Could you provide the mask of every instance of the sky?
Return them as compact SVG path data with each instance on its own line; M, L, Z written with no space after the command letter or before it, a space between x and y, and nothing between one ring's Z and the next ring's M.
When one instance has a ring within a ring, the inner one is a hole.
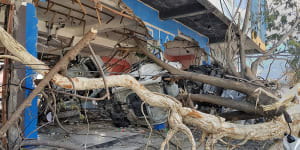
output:
M272 80L279 79L283 75L286 70L286 61L284 60L275 60L272 65L270 71L268 79ZM260 76L264 78L265 79L268 73L270 64L271 64L273 60L271 58L270 60L266 60L261 63L261 65L264 67L259 67L258 74L258 76ZM247 63L250 67L251 62L252 62L256 59L254 58L250 58L252 59L247 59ZM278 47L279 51L280 50L284 49L285 46L283 44ZM267 49L271 48L271 45L269 45L268 44Z

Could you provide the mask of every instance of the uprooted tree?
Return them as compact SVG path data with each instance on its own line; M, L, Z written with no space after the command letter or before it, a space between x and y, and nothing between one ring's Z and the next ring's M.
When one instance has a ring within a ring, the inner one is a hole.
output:
M4 125L0 128L0 136L5 137L7 131L11 125L18 122L19 117L25 108L30 106L32 99L51 81L58 86L68 89L81 90L86 90L120 86L132 89L145 102L152 106L163 107L170 110L168 121L170 128L166 138L161 145L162 150L176 132L181 131L185 133L189 138L193 150L196 150L196 144L191 131L187 126L188 125L197 127L203 131L203 136L208 136L205 147L208 149L212 149L215 143L224 137L228 137L234 139L244 140L241 144L248 140L265 140L278 138L282 138L285 132L289 132L282 113L286 114L286 109L290 104L290 99L284 102L279 102L279 99L273 91L264 86L265 84L255 76L259 65L262 61L271 58L276 49L294 30L298 25L300 20L298 16L299 10L297 10L297 15L293 25L289 29L268 52L260 56L252 63L251 67L246 66L244 43L246 36L248 20L250 16L249 12L251 0L248 0L248 5L244 24L242 29L236 29L236 25L232 22L229 27L227 37L227 45L225 51L229 53L225 58L226 62L222 64L226 71L237 78L246 79L247 82L240 82L233 80L215 77L179 70L167 64L159 59L147 50L144 42L137 38L134 39L138 48L138 52L145 55L170 73L172 78L177 79L184 79L197 81L228 89L239 91L247 95L248 102L240 102L229 99L222 99L221 97L205 95L190 95L191 99L222 105L239 110L249 114L255 115L272 117L271 121L263 123L250 125L243 125L226 122L224 118L201 112L192 108L184 107L176 98L166 95L152 92L148 90L134 78L128 75L121 75L107 76L104 78L90 78L80 77L70 78L58 73L64 70L70 61L95 37L97 31L92 30L85 35L49 72L50 68L46 65L33 65L36 64L46 64L27 52L26 49L17 42L2 28L0 28L0 40L10 53L9 58L27 65L45 77L31 93ZM300 114L292 114L293 123L291 125L294 133L299 133L300 127ZM241 60L241 72L237 72L234 68L233 60L238 56ZM232 41L239 43L235 50L232 46ZM181 95L185 98L189 95ZM227 102L232 100L232 104Z
M165 145L176 132L181 131L188 135L192 145L192 149L196 149L196 144L193 138L193 136L190 130L185 124L191 125L197 127L205 132L209 134L209 139L206 143L206 147L211 148L220 139L224 137L229 137L234 139L257 140L264 140L282 137L287 130L285 121L281 117L266 123L251 125L243 125L226 122L223 118L217 117L213 115L203 113L187 107L182 107L182 104L174 98L166 95L151 92L129 75L117 75L113 76L109 76L105 78L108 87L120 86L130 88L144 101L150 105L160 107L164 107L170 109L170 114L168 122L171 128L168 132L168 136L162 143L161 148L163 149ZM95 35L96 31L91 31L85 35L83 39L71 50L64 57L56 66L49 71L46 70L50 69L45 65L31 65L31 67L39 73L45 75L45 77L31 94L17 110L8 121L4 124L0 130L1 136L4 137L7 130L10 126L17 121L24 108L30 105L33 97L43 89L43 88L50 80L59 86L67 89L84 90L103 88L105 87L103 78L86 78L82 77L68 78L57 73L61 69L67 64L63 63L72 60L83 46L87 44ZM18 58L18 60L25 64L44 64L39 60L31 55L2 28L0 28L0 37L1 41L10 52L13 55ZM300 115L296 114L292 116L294 121L292 125L293 130L295 133L299 131L300 127L298 123L300 119Z

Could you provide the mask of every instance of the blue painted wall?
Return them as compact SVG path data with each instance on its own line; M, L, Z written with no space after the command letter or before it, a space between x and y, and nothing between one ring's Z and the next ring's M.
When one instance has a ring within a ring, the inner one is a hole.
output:
M267 25L265 21L266 13L267 10L265 9L267 8L266 5L267 5L266 0L261 0L261 10L263 15L262 16L260 22L261 20L262 25L260 31L261 29L261 34L260 36L263 41L266 42L266 35Z
M259 33L258 35L264 43L266 40L266 35L265 37L266 32L267 24L266 26L265 19L265 11L266 13L265 6L265 0L252 0L251 11L251 23L252 29ZM259 28L259 24L260 22L260 26Z
M36 16L36 10L33 4L27 3L26 14L26 48L29 53L34 56L37 57L37 49L36 47L38 34L38 30L37 26L38 20ZM38 112L37 105L37 98L34 98L31 106L25 109L25 136L26 138L37 139L37 131L35 131L37 128L37 110ZM25 85L28 89L26 89L25 94L26 98L31 92L31 90L27 90L29 89L33 89L35 88L33 84L33 80L32 76L36 73L29 67L26 67L26 76Z
M169 20L163 21L159 19L159 15L157 11L145 5L137 0L123 0L124 3L134 11L134 14L144 21L146 25L149 30L150 35L152 35L153 39L156 40L160 41L160 45L162 50L164 50L163 44L168 41L173 39L178 35L178 31L179 31L185 35L190 37L197 41L199 44L199 46L209 53L209 49L208 44L209 41L207 37L201 35L197 32L185 26L180 23L173 20ZM208 62L209 64L209 58L208 60L207 64Z
M251 11L251 26L253 31L254 29L257 33L259 30L260 34L258 35L263 42L265 42L266 38L266 30L267 26L265 22L265 14L266 10L265 4L265 0L252 0ZM246 11L247 3L249 1L245 0L242 0L242 2L240 8L241 9L245 11ZM241 0L235 0L235 7L237 7L240 1ZM259 27L257 22L260 22L261 26ZM260 6L259 4L260 2Z

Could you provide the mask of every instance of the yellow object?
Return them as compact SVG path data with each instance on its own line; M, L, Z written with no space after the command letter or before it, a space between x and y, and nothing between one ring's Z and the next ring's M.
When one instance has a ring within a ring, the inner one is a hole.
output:
M266 51L266 46L264 42L263 42L259 36L255 36L255 31L252 31L251 36L252 40L256 43L256 45L260 47L260 49L263 49L261 50Z

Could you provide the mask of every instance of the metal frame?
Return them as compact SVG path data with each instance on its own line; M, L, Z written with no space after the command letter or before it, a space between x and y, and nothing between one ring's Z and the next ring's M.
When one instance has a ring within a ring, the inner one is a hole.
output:
M10 87L6 86L8 82L8 78L10 73L8 68L10 63L9 59L5 58L4 60L4 64L3 79L2 85L6 85L4 86L2 86L2 120L2 124L5 124L7 120L7 103L9 88ZM10 3L10 0L1 0L0 4L2 4L9 5L10 7L8 20L7 25L7 32L10 34L12 34L13 19L14 11L14 5ZM6 138L2 138L2 143L5 149L7 148L7 143ZM4 55L7 55L8 53L8 52L5 48Z

